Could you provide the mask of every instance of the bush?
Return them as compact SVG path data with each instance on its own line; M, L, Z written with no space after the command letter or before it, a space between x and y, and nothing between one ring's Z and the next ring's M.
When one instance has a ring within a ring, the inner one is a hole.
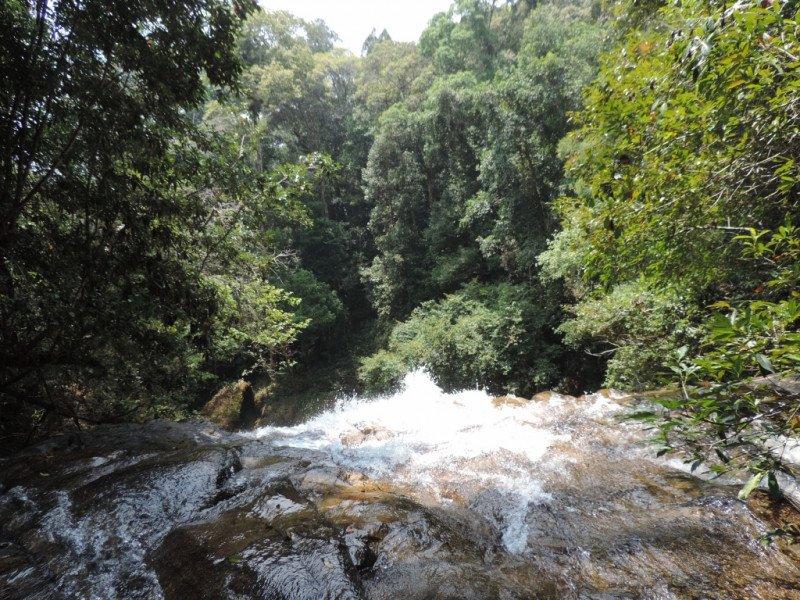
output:
M525 394L555 383L559 373L556 364L559 347L549 322L552 302L547 295L536 296L535 290L523 285L501 284L484 285L473 283L439 301L428 301L413 311L410 318L394 327L387 348L363 360L360 372L361 381L372 390L386 389L397 383L406 371L421 367L427 369L442 387L452 389L480 386L491 390Z
M705 321L703 343L694 357L684 348L679 349L670 368L679 377L681 396L660 401L667 412L643 416L659 426L657 441L663 447L662 452L680 451L688 461L695 463L710 461L712 470L718 473L747 468L753 475L740 494L744 498L766 477L770 491L777 495L780 471L792 471L792 467L783 463L783 440L795 438L800 430L800 397L795 386L782 383L780 375L795 376L800 368L800 293L798 289L800 253L800 231L788 224L775 231L750 231L749 235L738 236L737 240L744 243L744 256L762 267L771 278L762 288L762 298L733 303L723 300L712 305L717 311ZM765 374L766 380L752 379Z
M368 391L375 392L390 391L398 386L403 376L410 368L408 363L400 353L380 349L377 353L363 359L359 371L359 377L362 383Z
M581 301L570 309L574 315L557 329L564 334L565 343L578 347L585 347L594 355L608 357L605 385L630 390L638 390L665 383L671 377L663 365L666 357L670 355L679 347L696 339L697 331L690 321L693 303L673 290L658 290L650 288L643 280L617 285L607 294Z
M295 320L301 324L306 324L298 339L304 347L312 347L321 342L329 341L336 331L337 327L341 327L345 313L345 308L341 300L328 284L316 278L313 273L305 269L298 269L288 275L283 284L284 288L298 298L300 302L294 310Z

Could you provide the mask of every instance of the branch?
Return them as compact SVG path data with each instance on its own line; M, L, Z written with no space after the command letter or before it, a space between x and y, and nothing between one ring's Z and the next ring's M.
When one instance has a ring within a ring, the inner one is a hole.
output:
M596 353L589 350L585 350L585 353L591 356L597 357L601 357L613 354L614 353L620 348L616 347L614 348L613 348Z

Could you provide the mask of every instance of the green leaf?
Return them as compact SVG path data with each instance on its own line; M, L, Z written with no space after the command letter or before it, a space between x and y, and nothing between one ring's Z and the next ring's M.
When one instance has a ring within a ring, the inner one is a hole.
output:
M718 301L708 306L711 309L719 310L724 309L729 309L731 308L731 304L729 302L725 301Z
M755 358L759 365L766 371L773 373L775 372L771 362L769 358L762 354L756 354Z
M652 420L656 416L654 412L650 411L638 411L627 416L627 419L632 420L641 420L639 421Z
M738 497L741 500L746 500L753 491L758 487L766 473L760 472L753 475L739 492Z

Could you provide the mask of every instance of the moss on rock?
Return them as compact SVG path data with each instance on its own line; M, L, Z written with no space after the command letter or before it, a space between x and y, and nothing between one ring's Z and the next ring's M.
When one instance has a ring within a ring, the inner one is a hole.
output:
M250 383L242 380L225 387L218 391L214 396L203 408L201 413L211 421L228 430L233 430L252 426L259 415L255 405L253 389Z

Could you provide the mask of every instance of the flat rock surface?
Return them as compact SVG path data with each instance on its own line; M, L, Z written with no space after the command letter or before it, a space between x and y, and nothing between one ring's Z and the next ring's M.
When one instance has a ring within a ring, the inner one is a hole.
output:
M203 423L130 425L99 428L82 439L58 438L0 463L0 598L161 598L368 599L608 598L800 598L797 558L788 548L760 543L769 526L736 497L737 488L715 485L690 476L681 466L652 457L637 426L617 419L624 409L612 392L579 398L552 394L535 402L497 402L480 391L446 395L427 380L409 380L404 391L389 397L348 401L302 425L290 428L270 427L239 436Z

